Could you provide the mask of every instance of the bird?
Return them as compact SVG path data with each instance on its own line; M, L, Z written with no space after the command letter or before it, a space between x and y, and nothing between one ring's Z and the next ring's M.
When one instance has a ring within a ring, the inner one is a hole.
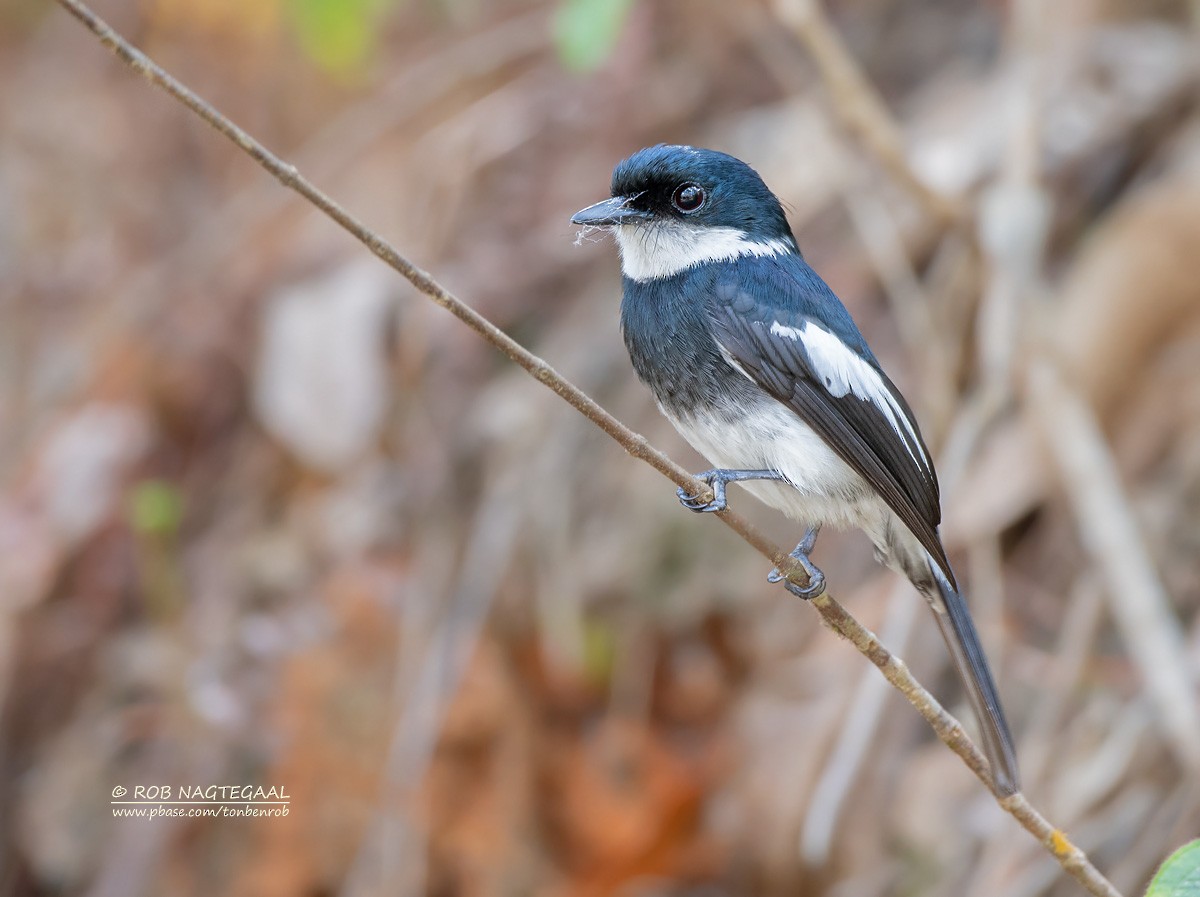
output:
M678 499L689 510L710 514L727 508L727 484L738 483L755 497L807 527L792 556L806 570L810 583L804 588L773 570L768 577L804 600L822 593L826 578L810 559L821 526L864 530L881 561L907 578L931 606L979 725L995 789L1006 796L1019 790L1015 747L984 651L939 535L941 517L939 483L931 456L910 406L883 369L844 305L803 257L780 202L750 165L726 153L688 146L660 144L637 151L614 167L609 197L574 214L572 224L613 232L622 268L621 333L636 373L678 432L714 466L696 476L710 487L698 496L679 488Z

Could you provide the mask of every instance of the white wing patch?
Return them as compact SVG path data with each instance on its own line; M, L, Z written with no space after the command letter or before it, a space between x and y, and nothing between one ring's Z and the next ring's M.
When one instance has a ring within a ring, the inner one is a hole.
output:
M723 344L718 339L717 346L719 351L725 361L745 378L757 384L757 382L733 356Z
M744 256L771 256L796 252L796 246L788 239L774 239L763 241L752 240L743 230L727 227L710 227L671 221L657 221L649 224L622 225L615 228L616 238L620 249L622 268L627 277L640 282L668 277L695 266L711 262L728 261Z
M891 427L901 439L910 455L922 468L931 469L931 463L921 450L921 441L914 425L889 389L876 369L833 334L809 321L801 329L774 321L769 329L772 334L795 341L799 340L806 349L813 371L830 394L839 398L851 394L874 405L885 417Z

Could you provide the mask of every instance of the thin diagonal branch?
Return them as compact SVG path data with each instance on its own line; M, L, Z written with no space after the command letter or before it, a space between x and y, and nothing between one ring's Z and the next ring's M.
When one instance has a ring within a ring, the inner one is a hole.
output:
M542 360L450 293L429 275L303 177L296 168L278 157L125 40L80 0L58 0L59 4L82 23L119 58L152 83L166 91L237 145L282 183L310 201L437 304L453 314L588 418L629 452L695 495L711 490L621 422ZM994 789L985 759L962 727L913 676L906 665L827 593L809 602L829 628L856 646L917 709L944 743L952 749L996 797L999 804L1042 844L1072 876L1096 897L1122 897L1063 832L1055 828L1019 793L1004 798ZM753 547L778 566L789 580L804 588L809 583L803 568L740 516L726 509L716 515Z

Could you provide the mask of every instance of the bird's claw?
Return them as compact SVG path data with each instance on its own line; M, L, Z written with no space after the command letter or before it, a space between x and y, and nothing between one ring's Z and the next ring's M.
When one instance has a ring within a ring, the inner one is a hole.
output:
M703 501L700 496L691 494L681 487L677 489L677 496L681 504L686 508L698 513L711 513L725 510L727 506L726 491L726 481L719 470L711 470L697 475L696 478L708 484L714 493L711 501Z
M802 587L788 579L776 568L769 573L767 578L769 582L774 583L782 582L789 592L804 600L811 600L821 595L825 590L826 583L824 573L814 566L810 565L811 569L805 569L809 576L809 583L808 587Z
M807 587L802 587L786 578L777 566L769 573L767 578L770 583L783 583L788 591L804 600L814 599L824 592L826 583L825 577L821 570L812 563L808 556L815 546L818 527L811 527L805 534L803 538L789 556L797 561L807 574L809 581Z

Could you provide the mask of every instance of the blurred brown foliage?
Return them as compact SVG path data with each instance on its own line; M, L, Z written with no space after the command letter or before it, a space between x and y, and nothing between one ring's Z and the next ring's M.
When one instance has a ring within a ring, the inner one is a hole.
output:
M762 560L721 529L680 511L670 488L420 296L162 95L130 75L59 10L20 0L0 10L0 751L0 890L14 894L465 895L1078 894L866 663L765 577ZM316 56L284 0L150 0L98 9L162 63L641 432L700 470L633 379L616 330L617 270L611 245L576 245L568 214L605 194L611 164L639 146L666 140L712 145L748 159L787 203L804 252L849 305L943 452L948 540L969 590L1013 720L1029 796L1126 892L1139 892L1160 859L1200 828L1200 771L1185 739L1195 709L1165 705L1158 679L1196 684L1200 664L1200 168L1197 6L1178 0L830 2L831 20L899 126L905 152L889 166L863 146L845 96L824 82L786 4L639 0L600 70L569 75L555 50L552 2L362 4L372 29ZM1147 631L1110 609L1132 592L1101 568L1069 476L1073 444L1054 450L1054 408L1034 414L1026 373L1031 358L1049 359L1095 417L1152 566ZM874 565L862 540L829 534L818 552L834 591L947 700L953 687L943 650L917 599ZM293 799L284 819L116 819L108 802L116 786L246 784L282 785ZM897 163L956 210L945 219L895 173ZM1165 633L1172 650L1146 663L1145 632ZM741 501L783 543L793 527Z

